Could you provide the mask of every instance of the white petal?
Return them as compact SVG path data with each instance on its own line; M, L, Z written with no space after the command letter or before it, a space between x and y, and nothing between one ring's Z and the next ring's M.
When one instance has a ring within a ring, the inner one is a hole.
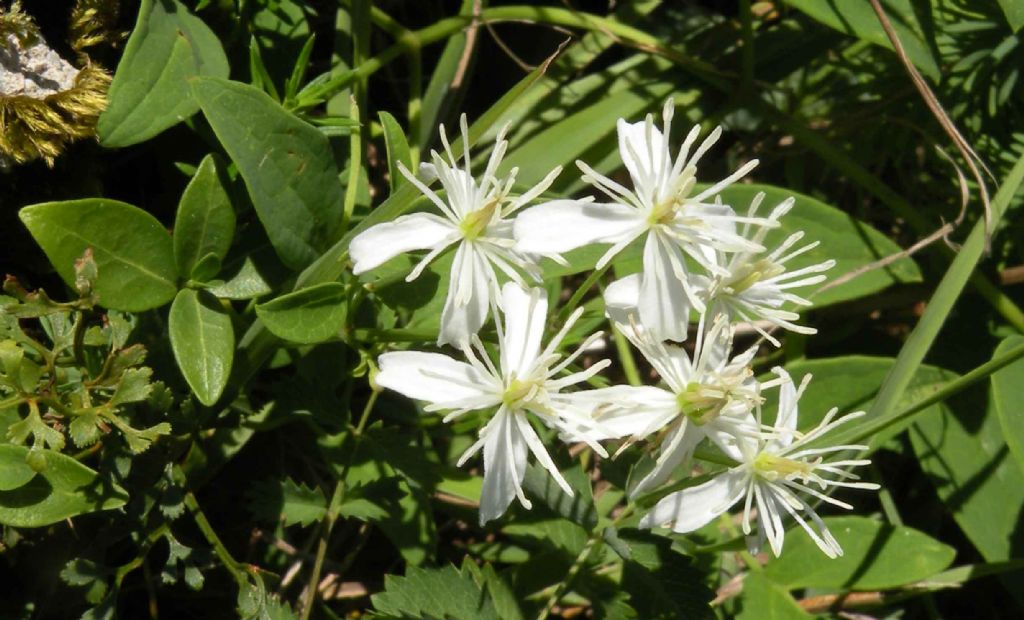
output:
M446 403L484 396L493 391L493 380L483 375L470 365L453 359L443 354L407 351L383 353L378 360L380 370L375 379L378 385L398 392L410 398L435 403Z
M640 527L649 528L664 524L671 524L674 531L682 533L694 531L702 527L724 512L744 495L746 475L743 471L732 470L719 475L705 483L670 494L661 500L640 522Z
M540 439L523 413L513 413L515 423L522 437L540 465L546 469L565 493L572 497L574 493L572 488L564 478L554 463Z
M521 494L521 481L525 475L528 451L527 444L515 427L510 413L502 407L496 414L495 424L490 425L484 447L484 478L481 497L479 517L481 525L502 515L516 496Z
M631 325L630 314L639 320L637 307L639 302L641 275L637 273L626 276L613 282L607 286L604 292L604 298L607 316L614 322L627 328Z
M540 289L526 290L514 282L507 282L502 289L502 308L504 316L504 339L501 345L503 364L502 372L507 376L514 373L518 378L523 378L537 359L540 349L546 323L547 301L544 291Z
M456 252L449 280L449 288L442 314L438 345L451 344L460 346L481 328L487 319L490 306L491 288L489 282L495 278L493 271L485 258L468 243L462 243Z
M571 200L554 200L524 210L515 218L514 233L519 251L540 254L557 254L595 243L616 243L631 234L637 234L643 218L637 210L623 205L611 203L605 204Z
M617 124L620 155L633 181L634 186L641 197L652 202L659 198L670 174L672 163L665 137L659 129L652 124L649 129L647 121L628 123L620 119Z
M457 239L458 232L452 223L438 216L426 213L416 213L399 217L392 221L374 225L351 240L348 253L354 262L353 273L357 275L379 266L397 255L413 250L431 249L451 243Z
M779 433L768 442L769 450L774 452L787 447L792 443L797 428L798 416L798 399L796 386L787 372L781 368L777 367L772 370L784 380L780 386L778 400L778 412L774 427Z
M654 468L636 484L634 488L629 492L631 497L638 496L659 486L668 480L677 467L689 459L694 449L704 436L703 432L697 427L686 420L682 420L665 440L660 451Z
M595 420L599 426L595 431L599 439L611 439L625 437L634 437L639 439L659 430L678 413L674 395L660 388L649 386L629 386L623 385L577 392L572 395L577 402L593 404Z
M646 239L643 257L643 270L639 290L639 316L641 324L661 339L681 341L686 339L689 320L689 302L682 282L675 272L673 265L674 260L683 265L683 255L674 244L660 242L657 233L652 232Z

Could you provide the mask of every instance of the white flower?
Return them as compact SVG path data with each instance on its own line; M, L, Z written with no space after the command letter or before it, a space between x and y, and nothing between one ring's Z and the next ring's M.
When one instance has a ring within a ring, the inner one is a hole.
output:
M617 324L618 328L626 335L663 379L667 388L618 386L592 392L593 397L604 396L607 403L595 410L595 419L612 437L630 437L627 445L656 433L658 454L654 468L630 491L631 497L643 494L666 482L680 465L688 461L698 443L706 437L726 449L732 449L738 436L757 436L758 430L752 412L762 401L761 390L776 383L758 384L749 364L756 351L755 347L730 359L734 331L721 314L706 332L702 323L696 342L692 362L685 349L655 339L634 321L631 325Z
M514 232L519 251L551 256L593 243L613 244L595 266L600 270L619 252L636 239L646 234L640 290L640 322L658 337L677 341L686 339L690 306L703 312L704 306L688 277L685 254L712 274L728 275L709 256L712 250L729 251L761 251L763 247L738 235L735 230L736 223L773 225L767 220L738 217L731 207L711 199L756 166L758 160L752 160L725 179L693 195L697 163L722 134L718 127L690 154L700 129L697 125L690 131L673 161L668 143L673 107L671 98L664 106L664 133L655 128L651 114L643 122L630 124L621 119L618 123L619 152L633 182L633 191L598 173L581 161L576 162L584 174L583 179L610 198L612 203L595 203L591 200L554 200L526 210L515 219Z
M427 179L438 178L447 196L445 201L399 163L400 172L433 203L443 216L430 213L414 213L371 227L352 240L348 251L354 262L353 273L357 275L377 267L399 254L415 250L429 250L406 278L409 282L418 277L431 261L453 244L458 244L451 269L446 303L442 312L438 344L464 345L485 324L492 305L500 296L496 269L525 288L522 270L539 282L540 272L532 259L513 248L511 214L540 195L560 172L560 168L554 170L539 184L516 198L509 196L518 170L514 169L502 179L495 175L508 146L503 129L498 136L484 173L478 183L471 173L467 119L463 114L460 121L463 140L464 167L460 169L442 125L439 132L448 160L432 150L432 164L421 164L421 174Z
M718 474L707 482L671 494L662 499L640 522L642 528L669 523L676 532L690 532L702 527L744 498L742 528L745 534L751 534L751 510L756 505L760 527L755 550L766 538L776 557L782 552L784 534L783 517L788 515L800 524L825 554L832 558L842 555L842 548L801 493L845 509L852 509L850 505L827 495L830 487L877 489L878 484L862 482L846 468L870 464L868 459L850 459L824 462L828 455L851 450L865 450L866 446L844 445L828 447L807 447L832 429L862 416L865 412L855 412L835 420L837 409L832 409L817 427L805 434L797 431L798 401L811 376L806 375L798 391L784 370L777 368L773 371L785 381L780 391L778 414L773 432L755 440L741 437L727 452L739 464ZM760 407L756 412L760 423Z
M528 414L550 427L558 430L563 438L588 442L598 453L606 456L605 451L588 436L596 426L590 417L591 401L578 396L587 392L561 393L563 389L587 380L610 364L604 360L583 371L559 376L599 334L592 335L574 353L564 358L554 351L583 311L578 309L545 348L540 349L546 321L547 303L540 288L528 292L510 281L501 290L504 313L504 329L498 324L499 361L496 367L478 337L461 347L468 363L437 353L413 352L390 352L380 356L377 383L412 398L429 402L428 411L450 410L443 420L450 421L472 411L498 409L480 432L479 438L459 459L460 466L483 447L485 471L480 510L480 524L501 516L516 496L527 509L531 507L522 490L528 452L532 453L566 493L573 495L572 489L561 475L530 423Z
M801 306L809 306L811 302L790 292L790 289L821 283L826 277L823 273L836 265L835 260L828 260L789 272L786 271L786 262L818 246L817 240L790 251L805 235L800 231L789 235L776 249L769 253L746 251L730 254L717 250L713 254L714 262L723 269L710 277L696 276L696 284L707 304L709 313L725 312L732 320L749 322L759 333L776 346L781 343L756 323L762 319L775 326L804 334L816 334L816 329L795 324L800 314L781 308L787 302ZM775 207L768 219L775 223L792 208L795 199L789 198ZM760 226L750 239L753 243L761 245L767 232L768 227ZM747 216L752 219L765 196L762 191L756 195ZM751 225L745 223L741 232L745 237L750 231Z

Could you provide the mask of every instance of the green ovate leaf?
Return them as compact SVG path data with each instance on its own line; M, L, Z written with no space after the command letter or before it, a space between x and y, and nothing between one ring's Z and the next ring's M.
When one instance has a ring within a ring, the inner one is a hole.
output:
M990 401L986 406L982 393L974 391L955 398L942 405L939 414L922 415L917 419L910 432L913 447L921 466L932 482L940 498L968 538L988 562L1024 557L1024 540L1007 534L1017 530L1024 505L1024 474L1011 454L1003 438L998 418ZM956 374L947 373L947 380L956 379Z
M813 617L802 609L784 588L775 584L761 572L751 572L744 577L742 594L738 602L739 610L735 617L741 620L809 620Z
M136 24L118 66L108 94L108 106L96 125L100 141L106 147L122 147L145 141L194 114L200 108L189 92L188 80L194 76L205 75L227 78L229 71L228 61L217 36L201 20L194 16L177 0L142 0Z
M97 274L93 292L104 307L122 311L138 312L158 307L170 301L177 291L177 272L171 238L164 227L151 215L131 205L114 200L93 198L70 201L45 203L23 208L18 215L68 286L75 285L75 262L90 248L97 266Z
M26 462L24 455L19 452L14 452L1 448L6 448L6 446L0 446L0 492L5 491L10 491L26 484L36 475L36 471Z
M207 292L186 289L179 292L172 305L169 316L169 333L171 344L178 366L189 385L201 403L210 407L220 398L229 378L234 356L235 338L231 320L218 300Z
M1018 0L998 0L999 3L1013 32L1016 33L1024 26L1024 4Z
M301 269L313 262L333 241L342 216L343 197L337 169L326 137L314 128L286 111L264 92L242 83L213 78L196 78L192 90L218 138L237 166L247 186L251 200L274 248L284 263L294 269Z
M785 547L782 555L769 561L764 573L773 581L789 589L808 588L820 588L863 591L888 589L922 580L940 572L951 564L956 554L956 550L912 528L892 526L866 517L847 516L823 519L825 523L842 547L843 555L833 560L825 556L805 531L799 526L791 527L786 536Z
M399 162L408 170L412 172L412 159L409 145L402 127L394 117L387 112L381 111L379 115L384 134L387 155L390 191L394 192L400 185L407 182L405 178L398 169Z
M43 450L45 468L28 482L12 490L0 490L0 523L14 527L42 527L82 514L117 508L124 505L128 499L127 493L120 486L100 479L97 473L74 459L58 452ZM0 469L16 461L24 463L29 453L29 448L13 445L0 445Z
M1024 472L1024 360L1019 360L992 374L992 390L994 410L1001 425L1003 438L1015 460ZM1002 341L994 352L993 357L999 357L1024 344L1024 336L1011 336Z
M202 161L196 173L186 188L179 203L174 226L174 252L179 274L182 278L192 278L197 265L208 262L210 255L217 259L217 267L226 256L234 235L236 218L222 173L224 167L214 155L208 155Z
M766 217L774 207L791 196L795 198L795 205L781 220L781 226L769 232L763 243L769 251L773 250L794 232L803 231L806 235L794 248L817 241L820 245L785 263L788 272L831 259L836 260L836 265L826 273L828 279L822 284L795 289L795 294L806 298L818 288L850 272L902 251L901 247L877 230L837 209L808 196L773 186L752 184L734 184L721 193L722 201L732 206L737 213L745 214L757 193L762 192L766 194L758 212ZM922 277L917 265L909 258L902 258L882 268L866 272L838 286L809 297L814 306L818 307L871 295L892 285L922 281Z
M256 314L270 332L283 339L297 343L310 344L324 341L335 337L344 326L346 315L346 293L344 285L337 283L326 283L293 292L256 306Z
M398 618L446 618L452 620L501 620L491 598L481 585L476 582L468 570L460 571L453 566L449 565L435 569L426 569L408 566L405 576L386 575L384 591L371 597L374 608L381 614Z
M217 297L222 299L241 300L251 299L272 293L272 287L261 274L255 262L247 256L238 268L237 272L225 281L209 287L208 290Z
M786 2L818 21L836 30L886 48L894 49L870 3L866 2L822 2L818 0L786 0ZM925 75L936 80L941 77L938 65L921 33L912 4L912 0L887 0L882 3L888 17L910 61Z

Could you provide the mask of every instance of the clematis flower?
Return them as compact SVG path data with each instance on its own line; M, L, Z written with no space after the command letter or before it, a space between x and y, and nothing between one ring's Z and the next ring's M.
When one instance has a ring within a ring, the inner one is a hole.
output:
M810 379L808 374L797 390L785 370L775 367L774 371L784 382L780 390L778 413L773 432L754 439L740 437L726 452L740 464L718 474L708 482L673 493L662 499L640 522L642 528L669 523L674 531L682 533L699 529L743 499L742 530L750 536L752 509L756 504L760 528L753 548L758 549L766 538L776 557L782 552L784 535L783 518L789 515L807 532L821 550L832 559L843 554L841 547L803 495L846 509L852 509L850 505L827 495L831 488L878 489L879 485L860 481L848 468L870 464L868 459L843 459L827 462L826 458L839 452L866 449L859 445L842 445L827 447L807 447L835 428L863 416L864 412L852 413L837 419L837 409L832 409L817 427L805 434L797 431L798 401ZM756 416L760 424L760 406Z
M432 163L420 165L421 175L426 179L438 178L445 192L444 200L400 163L399 171L430 200L440 213L414 213L371 227L352 240L349 253L354 262L353 273L357 275L375 268L399 254L417 250L429 250L408 275L406 281L415 280L431 262L452 245L457 245L449 279L449 287L441 318L438 345L450 344L461 346L485 324L493 304L500 296L497 271L526 288L524 274L536 281L540 281L540 272L533 259L513 248L511 214L534 199L547 189L562 169L557 168L532 189L514 198L510 194L518 169L501 178L496 174L508 146L504 129L500 132L482 177L478 180L472 176L466 115L462 115L460 121L463 143L464 167L460 168L442 125L439 131L447 160L435 151L431 152Z
M593 334L573 353L563 358L555 350L583 311L578 309L543 350L541 344L546 322L547 303L540 289L525 290L511 281L503 286L501 304L504 311L504 326L498 324L499 359L496 366L477 336L461 347L467 361L459 361L442 354L422 352L390 352L380 356L377 383L412 398L429 402L426 411L449 411L443 421L448 422L472 411L497 409L480 432L478 440L459 458L458 465L462 465L482 448L484 453L484 479L480 510L480 524L499 517L516 497L528 510L532 504L524 495L522 485L530 452L567 494L572 495L573 491L556 467L530 422L532 418L558 431L565 440L587 442L599 454L608 455L590 436L597 431L590 415L591 401L579 396L587 392L563 393L563 389L585 381L608 366L610 362L603 360L582 371L566 374L562 373L601 333Z
M514 233L519 251L551 256L594 243L612 244L595 266L599 270L634 240L645 237L640 285L640 322L658 338L680 341L686 338L690 306L702 313L705 305L690 279L685 256L713 274L727 276L727 271L713 260L712 250L758 252L765 248L735 232L737 223L771 226L777 223L764 219L738 216L731 207L713 199L724 189L742 177L757 165L757 160L750 161L728 177L699 192L694 192L698 162L720 137L722 128L717 128L690 154L701 129L697 125L690 131L673 160L668 143L674 106L670 98L663 107L664 131L657 130L650 114L644 122L630 124L620 118L617 125L620 155L632 179L633 189L629 189L578 161L584 179L612 201L598 204L591 199L550 201L525 210L515 220Z
M758 430L752 412L762 401L761 390L775 386L777 382L757 383L749 364L756 351L756 347L730 358L734 332L724 315L719 315L708 330L704 330L703 320L696 341L692 360L683 348L657 340L633 320L631 326L618 322L618 327L644 356L665 382L667 388L619 386L592 391L593 398L604 397L606 404L595 410L595 418L611 435L606 438L629 437L623 448L656 433L657 456L654 468L629 492L634 496L650 491L667 481L676 468L688 461L698 443L706 438L728 450L734 449L738 437L757 437Z
M801 334L816 334L816 329L795 324L800 314L781 308L787 302L801 306L808 306L812 303L788 290L817 284L827 279L823 272L835 267L836 261L831 259L789 272L786 271L786 262L820 245L816 241L791 250L805 235L800 231L790 235L775 249L769 253L745 251L730 254L716 250L711 258L723 269L714 276L695 276L696 284L707 304L709 313L725 312L733 321L749 322L764 338L780 347L779 341L757 323L758 319ZM775 207L768 219L776 223L793 208L794 198L789 198ZM761 191L753 200L747 216L753 218L765 196ZM752 234L751 241L761 245L769 228L761 226ZM750 235L751 224L744 224L740 234Z

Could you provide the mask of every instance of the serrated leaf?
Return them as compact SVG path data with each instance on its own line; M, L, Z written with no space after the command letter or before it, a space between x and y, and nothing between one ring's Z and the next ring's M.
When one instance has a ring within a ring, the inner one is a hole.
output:
M802 528L793 526L787 534L784 553L767 564L764 574L776 583L789 589L808 588L820 588L867 591L888 589L922 580L943 570L951 564L956 553L954 549L913 528L892 526L866 517L847 516L825 518L824 522L843 548L843 555L834 559L827 558Z
M150 214L126 203L100 198L38 204L23 208L18 215L68 286L75 284L75 261L91 247L98 269L94 293L103 307L131 312L138 312L161 306L172 299L177 290L177 275L171 239L165 228Z
M188 80L199 75L227 77L229 70L227 59L217 36L201 20L194 16L177 0L142 0L137 21L118 66L108 94L108 106L97 122L97 130L101 143L108 147L122 147L144 141L198 112L198 105L190 94Z
M130 368L124 372L109 402L113 406L143 401L147 399L152 389L150 381L153 371L149 368Z
M176 214L173 237L175 257L179 275L184 278L198 279L193 273L200 262L210 255L221 261L227 254L234 235L236 220L235 213L230 200L223 172L224 165L213 155L207 155L200 164L197 171L183 193Z
M15 527L39 527L52 524L77 515L116 508L124 505L128 498L127 493L119 486L108 481L101 481L97 473L74 459L58 452L44 451L46 468L27 483L9 491L0 491L0 523ZM0 445L0 463L25 462L29 449L23 446Z
M320 520L325 516L327 509L327 500L322 491L296 482L288 477L281 480L267 480L253 485L248 494L250 506L256 513L267 518L275 519L280 518L288 525L298 524L305 527Z
M672 550L672 541L647 531L624 529L617 532L615 538L619 544L612 547L623 559L622 588L630 593L630 605L644 618L714 618L715 614L709 604L715 595L704 584L703 575L694 567L691 559Z
M86 412L75 416L69 424L69 433L75 445L81 448L87 447L95 443L100 438L100 430L97 425L101 418L96 412Z
M305 288L276 298L256 306L256 314L270 332L279 337L297 343L310 344L324 341L336 336L344 325L346 314L346 291L344 285L332 282Z
M383 614L398 618L443 618L453 620L500 620L492 601L482 587L475 582L470 574L460 572L454 566L448 565L440 568L428 569L408 566L405 576L385 575L384 592L372 595L371 599L375 610Z
M575 493L570 497L544 468L534 462L528 466L523 482L523 487L527 492L529 497L538 499L555 513L582 527L588 531L592 530L598 523L598 517L589 480L579 465L574 465L561 473Z
M327 138L314 128L286 111L262 91L241 83L213 78L195 78L192 89L216 135L237 166L259 217L278 255L285 264L296 270L304 268L315 260L333 240L342 215L343 197L339 176Z
M183 289L176 296L169 313L168 328L172 349L179 368L198 400L204 405L211 406L219 399L228 381L234 357L235 337L231 319L215 297L207 292Z
M343 501L339 510L340 515L365 521L379 521L387 518L391 512L397 512L398 508L397 504L402 495L399 484L399 478L385 478L346 489Z

